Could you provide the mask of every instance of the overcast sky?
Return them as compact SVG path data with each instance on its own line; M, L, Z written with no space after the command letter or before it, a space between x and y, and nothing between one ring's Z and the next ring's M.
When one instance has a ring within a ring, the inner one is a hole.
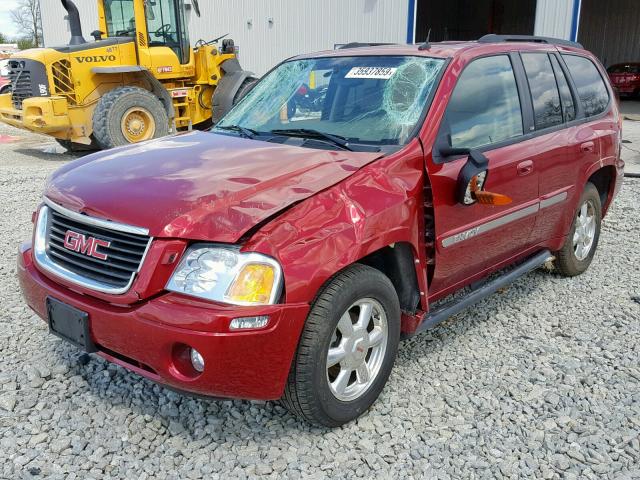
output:
M9 37L14 37L17 33L16 29L13 23L10 18L9 11L17 7L18 0L0 0L0 32L4 34Z

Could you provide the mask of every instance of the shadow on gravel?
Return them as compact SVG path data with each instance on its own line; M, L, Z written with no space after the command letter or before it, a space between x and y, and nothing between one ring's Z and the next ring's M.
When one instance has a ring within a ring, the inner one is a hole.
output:
M538 269L529 273L511 285L500 290L478 303L455 315L433 328L421 334L401 342L399 352L417 362L419 359L435 355L445 349L460 336L472 334L475 330L482 329L490 333L497 314L503 313L505 304L531 304L530 300L541 283L552 281L561 277L552 271ZM525 331L512 331L513 337L530 338Z
M245 437L248 431L261 430L265 435L258 441L268 445L279 435L291 432L307 431L317 435L327 433L332 430L311 426L299 420L276 402L210 398L178 392L133 373L118 365L112 364L100 357L79 352L72 346L60 341L50 349L56 357L55 361L66 364L69 369L67 377L79 376L83 379L89 394L101 403L100 407L108 410L116 406L124 406L136 416L148 415L160 421L166 430L158 435L169 437L182 436L185 442L208 439L212 443L231 436Z
M170 437L181 436L186 440L209 440L215 443L229 435L243 436L247 431L259 430L264 432L261 442L268 445L275 436L288 432L304 431L322 435L332 430L311 426L298 420L276 402L265 402L218 399L194 396L177 392L128 371L97 356L83 354L70 345L54 340L51 349L55 362L66 364L69 368L68 377L78 376L82 378L89 394L100 400L105 411L119 404L129 409L136 415L149 415L159 420L166 430L158 435ZM495 316L503 311L505 304L533 304L531 298L542 282L551 282L558 276L548 271L538 270L528 274L526 283L522 278L511 287L503 290L429 331L401 343L397 364L417 362L421 358L433 356L446 349L459 336L471 334L473 330L484 329L490 333ZM512 336L527 339L526 333L515 330ZM503 296L497 302L495 296Z
M79 158L91 152L78 152L50 153L46 152L44 147L36 147L32 148L18 148L13 151L28 156L34 157L41 160L50 161L67 161Z

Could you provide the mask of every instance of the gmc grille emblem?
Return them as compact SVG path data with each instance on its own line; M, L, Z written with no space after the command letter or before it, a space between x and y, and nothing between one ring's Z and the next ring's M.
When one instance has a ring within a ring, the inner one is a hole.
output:
M98 251L97 248L100 247L108 248L110 246L111 242L84 235L68 229L65 234L64 243L64 248L101 260L107 260L108 256L105 254Z

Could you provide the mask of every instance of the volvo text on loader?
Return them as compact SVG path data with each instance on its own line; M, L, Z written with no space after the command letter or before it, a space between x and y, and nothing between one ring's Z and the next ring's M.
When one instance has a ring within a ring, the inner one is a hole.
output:
M216 122L254 83L255 79L240 67L232 40L198 41L192 49L187 29L184 0L97 0L100 30L92 32L95 41L87 42L83 37L78 9L71 0L60 0L67 11L72 36L68 46L31 49L16 54L9 62L12 93L0 96L0 120L17 127L53 136L65 147L71 149L104 149L164 136L173 131L207 127ZM191 5L198 17L200 12L197 0L191 0Z

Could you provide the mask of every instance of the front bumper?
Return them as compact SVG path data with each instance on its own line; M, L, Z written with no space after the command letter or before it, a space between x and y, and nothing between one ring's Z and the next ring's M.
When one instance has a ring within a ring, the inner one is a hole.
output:
M223 306L174 294L166 294L132 306L118 306L74 292L44 276L35 266L30 245L24 244L20 249L18 260L18 278L27 304L42 318L46 318L45 300L50 296L88 313L92 339L98 348L100 356L159 383L181 390L214 397L273 400L281 397L309 306L305 304L252 307ZM229 324L233 318L268 314L270 323L263 330L229 331ZM184 346L193 347L201 353L205 361L205 370L200 374L186 367L184 361Z
M0 120L15 127L30 130L38 133L49 134L57 133L61 134L72 130L67 101L64 97L34 97L23 100L22 110L18 110L14 108L11 100L11 93L0 95Z

